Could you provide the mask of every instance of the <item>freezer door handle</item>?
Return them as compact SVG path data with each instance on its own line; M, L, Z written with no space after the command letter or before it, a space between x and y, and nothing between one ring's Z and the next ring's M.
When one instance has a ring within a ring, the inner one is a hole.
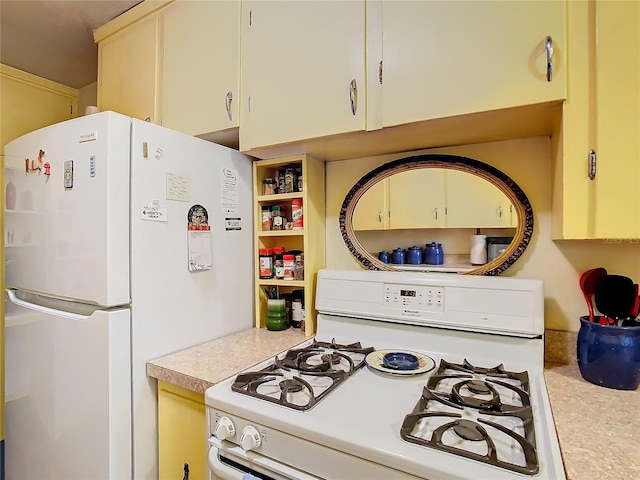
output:
M10 289L5 289L10 302L18 306L26 308L35 311L47 314L79 321L87 320L90 316L80 314L56 309L32 303L21 299L16 295L14 290Z

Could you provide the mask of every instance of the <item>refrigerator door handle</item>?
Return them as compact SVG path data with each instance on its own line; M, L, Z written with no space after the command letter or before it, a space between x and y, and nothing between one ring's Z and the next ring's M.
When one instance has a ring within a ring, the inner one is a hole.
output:
M65 311L43 306L20 299L15 293L15 291L11 289L5 289L6 292L11 303L34 311L65 318L81 321L87 320L90 316Z

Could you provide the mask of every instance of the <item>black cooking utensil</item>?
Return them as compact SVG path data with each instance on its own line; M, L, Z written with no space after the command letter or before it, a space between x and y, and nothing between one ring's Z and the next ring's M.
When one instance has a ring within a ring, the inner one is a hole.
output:
M637 295L635 286L633 282L630 278L619 275L607 275L599 278L596 284L594 295L595 304L598 310L605 316L610 319L610 323L627 318L635 303Z

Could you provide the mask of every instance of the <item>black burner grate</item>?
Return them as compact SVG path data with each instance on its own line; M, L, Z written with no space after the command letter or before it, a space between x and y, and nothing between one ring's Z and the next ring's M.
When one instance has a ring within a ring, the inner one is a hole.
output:
M361 343L339 344L334 341L328 342L319 342L314 340L308 347L289 350L280 357L276 356L271 364L259 371L240 373L232 384L232 391L244 394L301 411L309 410L355 372L364 366L366 355L374 351L373 347L362 348ZM301 391L306 399L303 403L290 401L290 394L299 394ZM262 391L267 384L277 384L278 388L266 394ZM322 380L323 387L314 386L314 380Z
M437 371L429 379L420 399L410 414L406 415L401 430L401 437L409 442L444 451L527 475L535 475L539 471L532 411L530 403L528 372L507 372L502 365L492 368L475 367L465 360L461 365L442 360ZM500 431L521 448L523 462L515 463L504 459L495 437ZM480 416L492 416L494 420L509 417L515 418L524 431L524 436L496 421L491 421ZM499 390L513 395L519 402L505 403ZM479 453L467 446L482 443L486 446L486 454ZM426 433L421 422L433 421L436 427ZM461 439L458 443L444 440L445 435ZM453 385L442 390L442 384Z

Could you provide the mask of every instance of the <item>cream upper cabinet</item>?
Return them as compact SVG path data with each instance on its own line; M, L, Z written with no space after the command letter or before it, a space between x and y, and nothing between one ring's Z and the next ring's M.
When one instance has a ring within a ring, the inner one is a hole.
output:
M241 81L240 150L247 151L257 147L365 129L365 1L312 1L245 1L242 8Z
M98 106L102 111L111 110L137 118L158 123L157 114L157 60L158 12L153 12L101 40L97 30L95 35L98 42Z
M446 170L446 178L447 218L446 222L447 227L462 228L469 228L508 227L515 226L516 222L512 215L512 205L507 196L493 184L480 177L465 172L453 170Z
M31 131L72 118L77 116L78 91L74 89L8 66L0 65L0 112L0 153L2 153L5 144Z
M446 178L444 169L416 169L396 174L390 177L389 194L390 217L389 224L391 229L425 228L446 227L445 209L446 205L446 193L445 184Z
M566 93L565 42L565 1L558 0L542 1L413 1L383 0L372 2L370 17L382 25L382 37L371 36L370 41L381 42L380 72L370 69L371 98L381 103L381 127L397 125L418 121L565 99ZM371 51L380 50L379 45L371 45Z
M359 200L353 213L352 220L354 230L385 230L389 228L389 179L387 178L370 187Z
M553 145L555 156L554 171L553 234L555 238L576 239L591 238L623 240L640 238L640 89L640 3L636 1L594 1L588 2L568 2L569 49L572 53L569 64L569 98L563 106L562 123Z
M160 12L162 46L161 59L161 122L163 126L194 135L239 127L239 80L240 18L241 4L240 0L224 1L198 1L176 0Z

